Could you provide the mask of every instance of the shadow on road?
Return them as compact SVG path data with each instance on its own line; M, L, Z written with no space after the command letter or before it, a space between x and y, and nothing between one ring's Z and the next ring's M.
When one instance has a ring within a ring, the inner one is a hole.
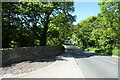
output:
M61 57L59 57L59 56L47 58L40 59L26 60L30 62L28 63L39 62L52 62L58 60L63 61L67 61L67 59L61 58L63 57L67 57L71 58L69 57L80 58L87 58L98 55L101 56L105 56L105 55L98 53L90 52L82 50L77 47L73 45L65 45L65 51L61 56L60 54ZM10 67L15 65L15 64L19 64L18 63L14 63L14 64L12 64L8 65L10 64L6 65L2 65L2 67ZM26 61L22 61L19 63L24 62Z
M94 56L110 56L108 55L102 54L100 53L90 52L82 50L79 48L73 45L65 45L65 53L61 56L65 57L69 57L80 58L88 58Z

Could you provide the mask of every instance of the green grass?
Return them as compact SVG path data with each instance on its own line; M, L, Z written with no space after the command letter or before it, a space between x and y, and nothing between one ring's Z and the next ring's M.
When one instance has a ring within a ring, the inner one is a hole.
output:
M96 52L100 50L101 49L96 48L88 47L90 48L87 48L84 50Z
M89 48L84 49L87 51L93 51L94 52L107 54L116 56L120 56L120 49L116 48L112 49L102 49L89 47Z
M120 56L120 49L116 48L115 47L112 51L112 55L116 56Z

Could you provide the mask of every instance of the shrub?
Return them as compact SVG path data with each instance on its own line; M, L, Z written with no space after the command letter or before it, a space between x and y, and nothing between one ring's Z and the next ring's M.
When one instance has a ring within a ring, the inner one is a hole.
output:
M120 56L120 49L116 48L115 47L112 51L112 55L119 56Z

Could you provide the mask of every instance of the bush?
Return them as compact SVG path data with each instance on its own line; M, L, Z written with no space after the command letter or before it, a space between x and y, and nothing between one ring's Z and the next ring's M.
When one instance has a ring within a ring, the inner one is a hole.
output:
M120 56L120 49L116 48L103 48L105 49L99 48L94 48L91 47L84 49L88 51L93 51L99 53L103 53L109 55L111 55Z
M116 48L115 47L112 51L112 55L119 56L120 56L120 49Z
M104 51L100 49L96 49L95 52L100 53L102 53Z
M103 53L108 55L112 55L112 48L103 48L105 49L99 48L93 48L92 47L84 49L88 51L93 51L97 53Z
M102 49L98 48L93 48L91 47L84 50L91 51L98 52L99 53L103 52Z

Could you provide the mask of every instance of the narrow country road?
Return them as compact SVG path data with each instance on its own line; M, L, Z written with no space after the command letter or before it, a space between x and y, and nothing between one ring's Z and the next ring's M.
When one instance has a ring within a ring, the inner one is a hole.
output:
M81 50L75 46L71 45L67 45L67 46L65 45L66 50L64 54L60 56L58 56L56 62L46 68L31 73L20 75L14 76L14 77L21 78L118 78L118 62L120 62L120 60L119 60L116 58L110 56L106 56L96 53L83 51Z
M94 57L84 58L78 58L80 59L76 58L76 60L78 65L82 72L83 75L84 73L84 77L87 78L117 78L118 76L118 63L117 59L113 58L109 56L92 56Z
M16 77L19 78L82 78L82 76L79 70L79 68L76 63L74 58L72 57L65 57L59 56L56 62L46 68L45 68L41 70L36 71L31 73L20 75L14 76L15 79Z
M85 79L86 78L118 78L118 62L120 62L120 60L111 56L107 56L96 53L91 52L83 51L74 46L75 47L71 46L71 48L69 45L68 47L71 51L71 55L72 53L74 57L77 63L77 64L79 67Z

